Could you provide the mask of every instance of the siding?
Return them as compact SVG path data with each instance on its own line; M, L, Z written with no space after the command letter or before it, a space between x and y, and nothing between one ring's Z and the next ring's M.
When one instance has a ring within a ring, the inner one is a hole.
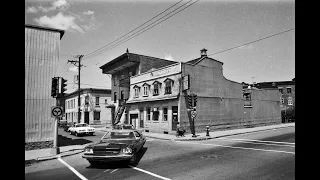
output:
M49 141L53 140L54 118L51 118L51 106L56 105L56 100L51 97L51 78L55 76L58 67L60 40L60 33L58 32L44 30L25 27L25 32L25 142Z

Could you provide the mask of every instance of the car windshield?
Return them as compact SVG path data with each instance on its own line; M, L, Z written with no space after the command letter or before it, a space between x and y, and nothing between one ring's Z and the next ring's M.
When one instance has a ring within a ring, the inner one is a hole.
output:
M78 124L74 127L88 127L88 125L86 124Z
M136 139L133 132L107 132L102 138L101 140L105 140L116 139L120 140L125 139Z

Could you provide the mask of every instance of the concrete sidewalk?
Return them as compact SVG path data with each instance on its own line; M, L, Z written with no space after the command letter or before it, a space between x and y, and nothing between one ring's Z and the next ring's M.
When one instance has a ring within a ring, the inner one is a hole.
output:
M197 137L192 137L192 134L186 134L185 137L177 137L171 134L162 134L158 133L142 132L146 137L158 139L168 140L181 141L195 141L204 140L234 135L248 133L261 131L275 129L290 127L295 127L295 123L286 123L284 124L280 124L267 126L255 127L251 128L237 129L218 131L210 132L209 135L211 136L206 136L206 132L200 133L196 133ZM80 145L64 146L60 147L60 154L56 155L51 155L51 148L34 150L25 151L25 162L28 163L32 162L48 160L53 159L60 157L68 156L80 153L84 151L84 147L88 145L89 144ZM96 127L96 131L101 131L106 130L110 128L102 127Z

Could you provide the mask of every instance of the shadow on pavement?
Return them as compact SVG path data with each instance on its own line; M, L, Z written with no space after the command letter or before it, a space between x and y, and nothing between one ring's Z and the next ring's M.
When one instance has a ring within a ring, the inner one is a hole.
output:
M60 135L58 135L58 145L59 147L64 146L77 145L81 145L89 143L93 142L92 141L84 139L76 139L68 138L64 136Z
M111 169L126 168L130 168L129 165L128 161L112 161L108 162L102 162L95 165L91 165L86 167L86 168L91 169ZM147 147L143 147L137 154L137 160L135 164L131 166L136 166L140 161L147 150L148 149Z

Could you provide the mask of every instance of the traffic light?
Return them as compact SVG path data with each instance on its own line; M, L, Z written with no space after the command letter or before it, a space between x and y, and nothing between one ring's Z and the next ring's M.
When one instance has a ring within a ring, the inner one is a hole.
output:
M192 96L190 95L188 95L188 103L190 108L194 107L191 105L193 105L192 102Z
M60 80L56 77L54 77L53 79L52 77L52 82L51 95L53 98L57 97L58 87L58 80Z
M193 107L196 107L197 103L197 95L193 94Z
M66 82L68 81L63 78L59 78L59 95L63 97L65 94L64 92L67 90L66 86L67 86Z

